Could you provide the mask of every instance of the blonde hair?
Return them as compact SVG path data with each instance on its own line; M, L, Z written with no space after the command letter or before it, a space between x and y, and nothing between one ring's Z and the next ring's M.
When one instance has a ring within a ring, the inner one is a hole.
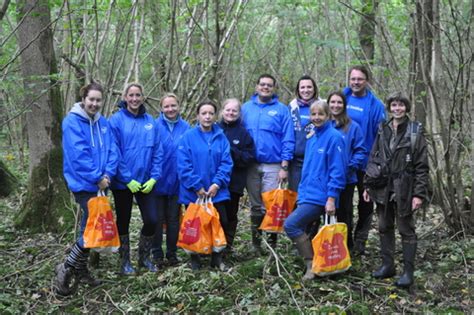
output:
M239 109L239 113L240 115L241 107L241 102L236 98L228 98L227 100L226 98L222 104L222 106L219 115L219 120L222 120L223 118L223 112L226 106L227 105L232 102L238 103L237 104Z
M178 104L179 107L180 103L180 102L177 96L173 93L169 92L170 93L166 93L161 97L160 102L160 107L162 107L162 105L163 101L167 98L174 98Z
M123 92L123 94L122 96L124 100L130 88L135 87L137 87L139 89L143 97L144 92L143 94L144 89L142 85L136 82L132 82L132 83L127 84Z
M314 102L313 102L310 107L310 112L312 112L314 108L322 109L326 116L330 117L330 113L328 103L324 100L318 100Z

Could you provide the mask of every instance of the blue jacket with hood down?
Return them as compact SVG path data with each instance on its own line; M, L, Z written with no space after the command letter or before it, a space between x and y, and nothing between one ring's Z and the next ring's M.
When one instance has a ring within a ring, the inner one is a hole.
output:
M370 153L378 131L379 124L385 121L385 109L382 102L368 89L366 91L366 95L363 97L369 106L368 107L369 111L367 116L364 114L362 123L359 123L360 128L361 127L364 138L364 144L366 151ZM352 90L347 86L343 91L346 97L348 106L347 111L349 117L352 110L351 106L351 99L359 99L352 95ZM362 167L362 170L365 170L368 160L368 154L367 154Z
M98 113L92 118L85 112L80 103L76 103L62 122L63 162L63 170L66 181L69 188L72 192L96 192L99 190L97 183L106 175L110 178L115 177L118 160L118 153L111 129L106 119Z
M190 126L186 121L179 117L172 130L171 131L162 113L156 120L157 125L161 139L163 151L162 178L161 182L157 185L154 186L154 192L159 195L173 196L177 196L179 192L179 185L177 167L177 150L179 141Z
M244 125L249 132L254 141L256 149L256 159L258 163L279 163L282 161L291 161L293 157L295 142L293 126L288 107L278 101L278 98L275 94L270 102L263 104L259 102L257 94L254 94L249 101L244 104L242 108L242 118Z
M302 171L302 178L298 190L298 204L306 203L324 206L329 196L336 198L336 207L338 207L340 192L345 188L346 184L345 173L346 167L344 142L341 134L331 126L331 122L327 121L323 126L314 129L314 135L307 140L306 152Z
M112 183L112 189L122 190L127 189L127 185L131 180L135 180L142 184L152 178L158 182L161 179L163 158L163 153L158 130L155 120L151 115L147 114L144 105L140 106L138 115L134 115L126 109L126 102L123 101L119 104L120 110L110 117L109 122L115 137L118 149L120 153L120 159L115 180Z
M219 202L231 199L228 187L233 165L230 150L229 142L221 129L217 124L213 124L212 130L205 136L199 125L187 131L181 139L178 145L178 175L180 183L179 202L186 205L194 201L198 198L197 193L203 187L206 191L214 183L220 187L215 197L213 197L213 202Z
M332 126L342 134L345 146L345 150L347 165L346 176L347 184L353 184L358 182L356 171L363 170L364 161L367 159L368 152L366 150L364 144L364 138L360 127L355 121L351 121L347 127L347 131L345 131L341 128L336 128L336 121L332 120Z

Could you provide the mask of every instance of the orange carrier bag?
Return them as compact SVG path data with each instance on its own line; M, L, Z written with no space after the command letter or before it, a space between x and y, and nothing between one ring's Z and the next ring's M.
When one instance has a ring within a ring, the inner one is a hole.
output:
M335 216L331 216L329 224L328 221L328 217L326 214L325 219L325 224L319 231L312 241L312 244L314 253L312 265L312 270L316 275L325 276L344 272L351 267L351 260L347 244L347 225L344 223L336 223Z
M266 213L260 226L259 229L271 233L282 233L284 229L283 226L286 219L291 213L293 211L297 198L297 193L288 189L282 189L281 184L278 189L277 189L262 193L262 198L264 205L266 209Z
M87 205L89 214L83 236L84 244L84 248L92 248L96 251L101 252L116 252L120 246L120 241L117 228L109 198L105 195L103 191L99 191L97 197L94 197L89 200Z
M210 254L212 251L212 240L211 221L213 216L211 211L207 209L206 204L203 199L199 199L194 203L190 203L187 208L180 226L179 236L177 246L183 248L187 253L194 254Z
M212 240L212 251L215 252L220 252L226 248L227 244L225 234L220 222L220 217L218 212L216 208L214 207L211 198L207 203L207 207L211 210L212 214L211 224Z

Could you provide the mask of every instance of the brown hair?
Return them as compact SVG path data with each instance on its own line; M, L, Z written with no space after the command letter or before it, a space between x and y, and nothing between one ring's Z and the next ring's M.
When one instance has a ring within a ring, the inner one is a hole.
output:
M103 93L103 87L99 83L93 82L81 87L80 91L80 95L81 99L85 99L88 95L91 90L93 90L101 92L102 95Z
M342 128L346 133L348 128L348 127L351 122L351 118L347 115L347 101L345 96L343 92L341 91L332 91L327 98L328 105L329 103L330 105L330 101L333 96L337 96L341 97L343 104L343 110L340 116L336 121L336 125L338 128ZM334 118L332 115L331 113L331 117Z

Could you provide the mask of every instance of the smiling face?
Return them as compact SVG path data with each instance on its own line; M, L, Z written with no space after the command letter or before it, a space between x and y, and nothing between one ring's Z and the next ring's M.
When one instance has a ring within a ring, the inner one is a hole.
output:
M100 91L96 90L90 90L87 95L82 100L82 106L85 112L92 118L94 117L96 113L100 110L101 106L102 98L102 94Z
M403 102L399 101L394 101L390 103L390 112L394 119L399 120L403 119L406 115L407 111L406 109L406 105Z
M344 111L344 103L342 97L338 95L332 95L328 101L329 109L332 116L337 117L341 115Z
M358 96L364 96L366 93L367 84L368 84L366 75L361 71L356 69L353 69L350 74L349 79L349 85L352 91L353 95Z
M260 100L265 101L269 99L273 96L274 86L274 82L272 78L266 77L262 77L264 78L260 78L259 82L256 86L256 91L258 95Z
M161 109L166 118L172 121L176 120L179 114L179 108L178 101L173 97L167 97L165 98L164 98L161 104Z
M226 103L224 107L222 112L222 116L223 120L227 123L231 123L236 121L240 116L240 107L238 102L236 101L228 101L230 102Z
M132 85L127 91L125 96L125 100L127 103L127 110L136 115L138 113L140 105L143 103L143 93L141 89L137 86Z
M329 119L329 115L326 112L322 106L317 105L311 107L311 121L315 127L320 127Z
M197 119L203 131L210 131L215 120L215 110L213 106L211 105L204 105L200 107L197 117Z
M307 101L313 98L314 98L315 92L315 88L312 81L310 80L302 80L300 81L299 82L298 89L298 93L301 99L305 101Z

